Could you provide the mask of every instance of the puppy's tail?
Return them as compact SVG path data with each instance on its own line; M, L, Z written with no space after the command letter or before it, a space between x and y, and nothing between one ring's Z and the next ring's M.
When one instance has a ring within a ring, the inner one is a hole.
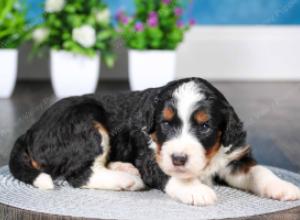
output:
M27 150L27 144L25 140L25 135L22 135L16 142L12 150L10 155L9 166L10 171L15 178L19 180L28 184L30 184L42 189L53 189L54 187L53 181L50 175L46 174L41 171L39 166L30 156Z

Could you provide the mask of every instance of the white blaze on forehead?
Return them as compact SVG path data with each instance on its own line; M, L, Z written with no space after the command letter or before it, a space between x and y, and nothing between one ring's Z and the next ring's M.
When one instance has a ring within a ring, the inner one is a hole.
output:
M196 103L204 99L205 97L203 93L202 94L199 87L196 83L192 81L183 84L178 88L174 91L173 96L176 100L177 101L176 106L179 118L182 120L183 124L183 133L185 130L186 132L189 127L189 123L191 115L194 110Z

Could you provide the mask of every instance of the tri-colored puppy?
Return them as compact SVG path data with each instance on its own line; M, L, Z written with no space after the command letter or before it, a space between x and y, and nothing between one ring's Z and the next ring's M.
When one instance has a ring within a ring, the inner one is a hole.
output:
M206 81L199 78L189 78L172 82L163 87L150 89L139 92L130 92L96 97L92 95L61 100L50 108L37 123L18 139L11 154L10 169L13 175L20 180L40 188L49 189L54 188L53 179L61 175L74 187L120 190L139 190L146 186L163 190L171 197L184 203L195 205L208 205L213 204L217 201L217 197L211 186L216 178L233 187L252 192L260 196L280 200L295 200L300 199L300 191L298 187L279 178L266 168L257 164L251 155L250 146L246 144L246 133L243 129L243 125L233 108L219 91ZM131 166L128 162L132 164L138 169L139 173Z

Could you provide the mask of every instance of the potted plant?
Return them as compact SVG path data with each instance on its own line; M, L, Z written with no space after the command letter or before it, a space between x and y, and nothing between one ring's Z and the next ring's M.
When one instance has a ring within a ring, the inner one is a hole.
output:
M16 83L17 75L17 69L18 49L17 49L24 39L26 34L26 26L25 11L23 5L17 0L8 0L4 1L0 1L0 61L1 65L0 72L1 77L0 82L0 98L6 98L10 97L14 89Z
M151 87L161 86L175 78L176 56L176 49L183 39L185 31L189 28L189 25L185 25L181 19L183 12L183 5L177 0L154 0L150 1L146 0L136 0L136 11L134 16L130 17L121 11L116 15L119 26L119 31L127 47L130 48L129 53L129 81L132 90L139 90ZM195 22L190 21L190 25Z
M53 88L56 96L61 97L91 93L95 92L100 74L100 50L101 52L101 57L109 67L113 65L114 57L111 51L111 43L114 35L114 31L111 24L110 13L106 5L100 0L74 0L70 1L62 0L46 0L45 5L45 13L43 14L44 22L38 26L32 33L32 37L34 41L34 52L46 46L51 48L50 57L51 79Z

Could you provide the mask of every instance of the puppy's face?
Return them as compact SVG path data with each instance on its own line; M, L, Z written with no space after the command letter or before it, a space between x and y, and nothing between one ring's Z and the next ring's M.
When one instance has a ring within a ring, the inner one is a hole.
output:
M156 142L156 159L160 167L166 174L180 178L191 178L200 176L208 165L210 161L217 153L221 146L221 138L224 127L224 119L221 106L216 97L194 81L190 81L179 85L166 93L170 94L164 94L162 100L158 106L155 117L155 130L152 135L152 139Z

